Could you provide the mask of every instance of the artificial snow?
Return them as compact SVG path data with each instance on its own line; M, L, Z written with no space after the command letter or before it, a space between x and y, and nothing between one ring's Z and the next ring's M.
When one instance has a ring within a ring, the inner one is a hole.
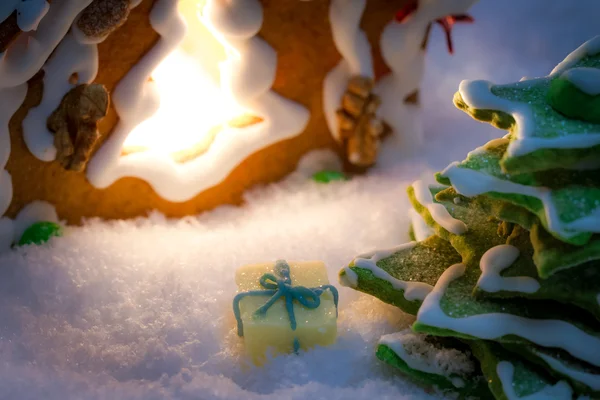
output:
M471 11L477 23L455 28L455 56L446 56L444 37L436 28L430 42L427 78L422 92L429 146L418 160L412 149L385 149L380 165L366 176L324 185L308 180L311 170L307 165L283 182L250 191L244 207L224 206L202 216L170 221L157 214L133 221L89 221L81 228L68 228L63 238L54 238L47 245L20 249L0 256L0 400L57 399L267 399L434 399L375 358L375 348L380 336L406 328L412 320L396 308L337 284L337 272L357 255L376 248L387 248L408 241L408 201L404 192L410 182L463 157L470 150L503 133L476 122L452 106L452 96L463 78L511 82L525 75L544 76L571 51L596 33L600 4L595 0L480 1ZM274 358L264 368L251 367L236 334L231 304L235 291L234 270L241 265L278 259L321 260L327 264L330 280L340 288L339 338L335 346Z

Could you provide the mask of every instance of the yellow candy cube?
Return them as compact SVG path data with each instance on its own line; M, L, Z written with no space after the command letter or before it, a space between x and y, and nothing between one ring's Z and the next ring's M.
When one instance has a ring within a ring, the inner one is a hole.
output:
M308 349L316 345L326 346L334 343L337 335L337 291L329 283L325 266L321 261L297 262L286 262L281 260L276 263L267 263L242 266L236 273L236 282L239 293L234 300L234 313L237 307L238 332L244 339L246 351L256 365L261 365L265 362L267 353L290 353L300 349Z

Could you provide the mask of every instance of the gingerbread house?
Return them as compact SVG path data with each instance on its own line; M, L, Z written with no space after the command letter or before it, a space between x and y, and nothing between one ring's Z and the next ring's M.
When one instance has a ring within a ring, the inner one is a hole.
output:
M256 184L274 181L293 171L301 157L314 149L332 149L350 166L365 168L375 163L380 137L386 133L403 141L414 140L419 134L418 90L423 71L424 55L430 28L436 21L448 31L454 22L466 19L465 14L474 0L5 0L0 3L0 236L5 244L17 239L23 224L42 219L59 219L75 225L88 216L115 219L135 217L156 209L171 217L195 214L222 204L240 204L244 190Z

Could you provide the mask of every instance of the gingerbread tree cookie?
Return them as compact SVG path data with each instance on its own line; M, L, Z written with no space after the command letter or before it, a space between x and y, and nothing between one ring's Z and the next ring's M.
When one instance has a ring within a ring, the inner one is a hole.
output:
M417 240L393 252L384 253L369 265L362 255L340 272L342 283L375 296L417 316L412 328L424 343L450 337L461 341L438 346L440 355L451 350L466 357L463 342L468 344L481 372L488 382L491 395L475 394L481 398L512 399L549 399L597 398L600 394L600 176L599 131L596 97L599 92L600 38L595 38L576 50L547 77L498 87L482 81L462 82L455 104L476 118L509 130L509 134L470 152L465 160L453 163L435 176L442 189L417 181L407 190L413 209L422 219L412 218L414 227L424 220L434 234L420 234ZM398 334L394 341L385 336L378 352L383 360L420 383L465 396L469 386L455 385L446 370L430 368L432 358L429 351L417 355L406 350L406 334ZM397 293L401 288L406 301L409 286L424 288L413 304L398 300Z

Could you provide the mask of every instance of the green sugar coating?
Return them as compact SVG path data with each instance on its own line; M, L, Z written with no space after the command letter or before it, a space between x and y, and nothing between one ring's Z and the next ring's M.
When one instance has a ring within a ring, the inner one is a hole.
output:
M501 277L525 277L535 279L539 285L539 289L532 293L505 289L490 293L485 291L477 284L474 294L480 297L499 298L521 297L530 299L551 300L579 307L591 313L600 320L600 306L598 299L600 292L600 262L579 263L577 267L563 270L545 279L539 277L538 270L534 261L534 249L532 245L531 234L517 225L510 228L503 235L499 235L498 223L488 217L488 213L480 207L476 199L470 199L456 194L455 189L449 188L439 193L436 197L443 204L449 204L442 199L461 199L457 202L451 201L455 212L455 217L471 227L476 224L482 229L487 229L488 244L477 243L473 244L470 236L466 234L462 245L469 248L464 254L482 254L492 247L503 244L509 244L519 249L520 256L512 265L501 272ZM569 246L574 249L584 249L584 247ZM559 242L548 234L552 241ZM457 248L458 253L464 253L461 249ZM476 249L471 248L478 245L482 247ZM534 226L534 231L539 232L538 228ZM471 209L464 211L460 208ZM500 226L505 227L506 223Z
M401 250L383 259L376 262L376 266L397 280L404 282L419 282L434 286L438 278L447 266L460 261L460 257L449 243L436 236L432 236L424 241L416 243L414 247ZM404 290L396 288L388 281L376 276L371 270L357 267L352 262L348 268L354 272L358 277L355 289L378 298L383 302L397 306L403 311L412 315L416 315L423 299L406 300ZM340 272L340 277L342 281L347 272L343 268Z
M503 384L498 373L498 365L502 362L510 363L514 369L511 385L516 395L520 398L528 396L533 396L554 385L557 382L549 376L542 370L507 351L497 344L492 342L484 341L474 341L469 343L474 355L480 362L484 376L487 378L489 387L495 399L500 400L511 400L511 397L505 392Z
M569 118L578 119L596 124L600 124L600 95L592 96L582 91L568 80L564 78L560 78L552 81L548 92L547 99L548 103L557 111Z
M535 320L544 319L561 320L571 324L594 336L600 337L600 324L579 309L565 305L558 306L554 303L542 301L532 301L524 298L496 299L473 297L480 276L479 261L485 252L492 247L506 243L506 238L499 236L493 222L479 208L457 203L442 203L453 217L467 224L468 231L462 235L453 235L434 222L429 212L416 200L413 189L409 186L408 193L413 206L434 229L437 234L450 242L463 258L463 263L467 266L465 274L451 282L441 298L440 307L446 316L457 319L480 315L495 314L511 315ZM478 339L470 334L455 331L442 327L432 326L422 323L418 318L413 327L415 331L442 336L453 336L465 339ZM518 332L514 335L508 335L496 339L501 342L518 343L530 343L518 336ZM562 298L566 301L574 301L563 293ZM579 289L569 289L569 293Z
M476 204L484 213L498 220L517 224L530 230L530 239L534 249L533 259L538 271L538 276L544 279L559 271L569 268L575 267L590 261L600 260L600 235L596 234L583 246L576 246L568 244L556 239L543 228L539 226L539 219L525 209L502 200L495 199L485 196L478 196L468 199L460 195L453 188L449 188L436 194L436 199L443 202L452 202L456 198Z
M560 240L577 245L584 245L592 236L592 232L582 232L567 236L556 230L552 231L551 227L559 221L548 221L547 213L549 208L555 208L560 223L567 224L592 215L600 210L600 170L593 170L577 171L560 169L541 172L533 172L518 174L508 174L503 172L500 166L500 157L505 151L508 144L504 141L486 146L470 153L467 159L456 165L461 170L469 170L495 178L501 181L515 183L510 192L506 193L491 191L482 194L493 199L506 201L514 205L522 207L536 215L544 227ZM518 193L521 185L532 187L541 187L537 194L526 195ZM443 184L453 183L451 178L443 173L438 173L435 178ZM549 203L544 203L542 197L547 189L551 191Z
M562 350L532 345L525 346L510 344L503 344L503 347L514 354L538 366L558 380L565 380L574 388L577 393L588 395L596 398L600 396L600 390L592 388L585 382L578 378L579 374L585 374L593 376L596 382L600 382L600 368L589 364L575 358L566 352ZM560 368L553 368L552 364L556 362L560 364ZM563 369L564 368L572 372L566 374Z
M380 360L395 368L401 373L417 384L426 388L434 388L442 392L452 392L458 394L459 398L490 398L491 394L486 381L481 374L477 360L471 354L469 347L461 342L452 338L437 337L413 333L405 333L406 336L411 336L420 342L418 346L404 346L404 352L398 353L389 345L380 343L377 348L376 355ZM439 364L452 363L456 360L457 353L475 366L474 371L452 374L434 373L428 364L427 353L436 354L434 362L439 360ZM415 347L412 352L409 347Z
M62 227L58 224L53 222L43 221L32 224L29 228L28 227L25 231L18 242L18 246L30 245L32 244L36 245L40 245L49 241L53 237L58 237L62 236L63 232Z
M556 272L575 267L588 262L594 262L597 266L600 262L600 234L593 235L587 244L583 246L574 246L560 241L556 239L538 225L534 225L531 229L530 236L531 242L534 248L534 261L538 269L539 276L544 279L548 278Z
M554 81L563 79L555 76L521 81L506 85L496 85L491 87L491 94L501 99L526 105L531 112L532 131L527 133L529 139L547 139L600 134L600 126L588 116L597 116L598 111L588 98L580 98L582 93L576 94L571 90L565 90L562 83L554 83ZM532 149L527 154L517 155L503 154L500 164L503 170L510 173L518 173L571 167L584 162L596 162L600 157L600 144L594 144L584 148L562 148L549 142L544 148ZM459 92L454 95L454 104L474 118L510 132L506 137L511 141L523 140L517 136L517 123L514 115L498 110L481 110L469 106ZM599 55L583 57L572 68L585 67L598 68ZM576 108L577 119L558 111L552 105L558 105L559 110L572 114ZM558 91L560 101L548 100L557 94L557 87L562 87ZM583 103L586 107L577 107L577 103ZM581 120L583 111L588 117Z

